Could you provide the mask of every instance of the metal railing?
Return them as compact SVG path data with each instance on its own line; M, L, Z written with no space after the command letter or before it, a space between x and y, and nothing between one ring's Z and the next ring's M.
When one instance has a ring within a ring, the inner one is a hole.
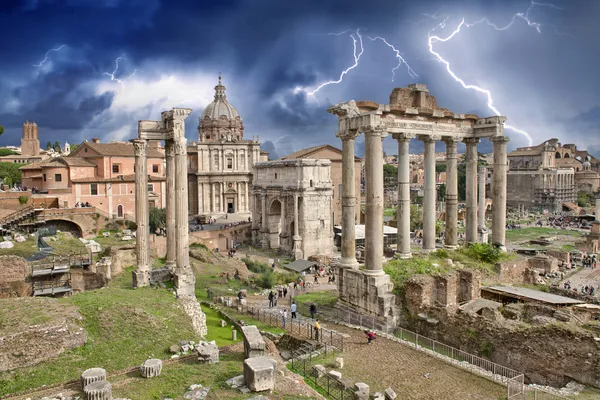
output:
M311 384L327 398L335 400L350 400L356 398L353 388L345 386L343 383L327 374L320 373L314 369L313 358L313 352L306 354L306 356L300 357L292 351L290 363L292 371L301 375Z
M287 312L287 318L283 318L279 311L274 311L263 309L257 307L240 304L237 298L227 297L221 302L220 297L213 298L213 302L222 304L233 309L237 309L239 313L247 315L259 321L275 327L277 327L303 338L316 341L319 345L327 345L343 351L344 347L344 339L343 335L335 331L322 327L317 332L312 321L291 318L291 312Z

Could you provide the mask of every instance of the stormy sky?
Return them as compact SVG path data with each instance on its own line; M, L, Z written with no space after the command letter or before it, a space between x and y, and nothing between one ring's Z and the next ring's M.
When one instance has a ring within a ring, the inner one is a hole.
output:
M352 99L388 103L391 89L414 83L425 83L440 105L458 113L473 113L483 116L493 115L485 89L491 94L492 106L508 118L508 124L528 133L535 144L556 136L564 143L574 143L600 156L600 76L597 72L600 2L587 0L559 0L552 3L532 3L526 0L386 1L329 0L325 1L236 0L1 0L0 23L4 40L0 60L0 124L6 126L0 144L18 144L24 120L37 121L43 147L48 140L75 143L98 136L104 141L133 139L139 119L158 119L161 111L175 107L189 107L195 111L186 122L187 139L197 140L198 116L213 97L218 74L222 72L228 100L238 109L245 123L245 137L260 136L265 148L280 156L305 147L326 143L340 145L335 137L336 118L325 111L329 105ZM527 135L506 129L512 147L529 145ZM397 152L392 138L384 140L387 153ZM321 84L337 80L348 69L340 83L327 85L313 93ZM465 89L457 80L483 90ZM412 150L419 151L419 141L411 142ZM399 55L406 61L398 68ZM361 154L362 145L359 140L357 154ZM485 140L481 148L490 150Z

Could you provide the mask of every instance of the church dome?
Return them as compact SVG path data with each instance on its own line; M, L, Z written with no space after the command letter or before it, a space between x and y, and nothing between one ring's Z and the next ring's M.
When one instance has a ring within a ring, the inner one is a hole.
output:
M214 140L218 140L237 141L243 139L243 126L241 118L236 108L227 101L225 93L226 88L222 83L222 79L220 75L218 84L215 88L215 92L214 101L206 106L200 118L198 129L199 135L199 141Z

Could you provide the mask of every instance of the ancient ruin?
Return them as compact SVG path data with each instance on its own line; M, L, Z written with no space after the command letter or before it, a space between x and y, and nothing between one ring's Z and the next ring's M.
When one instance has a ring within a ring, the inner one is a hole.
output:
M136 209L136 221L137 225L136 240L137 266L133 274L133 287L149 286L150 280L149 239L148 178L146 157L149 141L165 141L166 157L167 196L166 206L167 244L166 265L173 273L177 295L181 297L195 297L195 277L189 263L188 220L187 142L185 135L185 127L184 122L192 110L181 108L174 108L173 110L161 112L161 121L138 121L138 139L133 141L135 147Z
M391 133L398 142L398 212L397 258L411 258L410 232L409 140L416 137L425 144L425 179L423 223L423 252L435 251L436 192L435 171L435 143L442 139L446 144L447 164L446 215L445 247L456 248L458 244L457 181L457 143L463 141L467 148L466 242L471 243L478 242L477 203L477 144L482 137L493 141L494 151L492 192L493 203L492 216L492 242L496 247L505 248L507 146L508 138L504 136L503 127L506 117L500 116L481 118L471 114L458 114L437 106L435 96L429 95L425 84L413 84L406 88L397 88L392 91L389 105L366 101L341 103L329 108L328 112L338 116L338 130L336 136L343 140L343 179L342 254L338 284L341 304L354 310L384 317L393 325L396 321L398 313L389 276L383 273L383 207L384 193L382 164L383 160L382 139ZM365 134L366 192L366 254L364 271L360 270L355 253L354 217L355 213L354 141L361 133Z
M254 243L264 248L279 249L286 253L294 255L296 259L305 259L312 255L321 254L331 254L334 250L332 236L333 231L331 218L332 186L330 175L331 160L300 159L261 162L254 165L254 176L252 192L254 200L252 235Z

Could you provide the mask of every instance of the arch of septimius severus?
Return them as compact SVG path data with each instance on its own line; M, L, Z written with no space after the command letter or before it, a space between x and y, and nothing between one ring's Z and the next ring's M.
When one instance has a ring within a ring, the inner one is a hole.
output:
M383 272L383 204L384 197L382 139L390 134L398 143L398 168L397 257L411 258L410 219L409 145L411 139L416 138L424 142L424 170L425 174L423 208L423 251L433 251L436 245L435 221L436 217L435 142L442 140L446 143L446 216L445 247L456 249L458 225L457 145L460 140L466 144L466 242L478 242L477 201L477 176L478 170L477 145L480 139L487 138L493 143L492 212L492 243L501 248L505 246L507 147L508 138L504 136L503 125L507 117L499 116L481 118L471 114L456 114L447 109L438 107L434 98L423 84L413 84L406 88L397 88L392 91L389 105L367 101L340 103L327 111L338 116L338 130L336 136L342 140L342 249L338 285L340 300L346 306L359 312L365 312L385 317L389 323L395 323L398 313L390 277ZM355 232L354 141L362 132L365 136L366 197L365 268L360 271L355 252Z
M138 121L138 139L133 141L135 153L135 181L136 221L137 225L136 242L137 267L133 274L134 287L148 286L150 279L149 238L148 179L146 155L149 141L165 141L167 194L166 199L166 216L167 244L166 265L173 274L177 295L181 297L193 297L195 288L195 278L189 262L188 219L188 190L187 141L185 137L184 121L193 110L184 108L173 108L172 110L161 112L161 121Z

